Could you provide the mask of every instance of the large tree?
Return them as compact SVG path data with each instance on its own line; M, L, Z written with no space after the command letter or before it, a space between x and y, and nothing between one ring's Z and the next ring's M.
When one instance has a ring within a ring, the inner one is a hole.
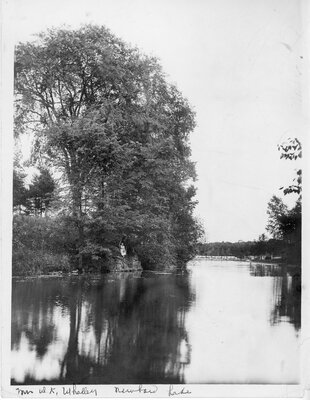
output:
M283 239L283 233L281 223L281 217L288 215L288 207L284 203L281 198L274 195L269 202L267 207L268 221L266 228L267 231L271 234L274 239Z
M92 232L96 242L109 239L115 244L125 234L144 255L146 246L159 245L168 250L171 261L177 257L178 249L182 245L176 231L180 229L186 229L192 242L197 234L197 225L192 216L194 191L188 187L189 181L195 178L194 166L190 159L188 136L194 127L194 115L187 102L173 85L169 85L156 58L145 56L116 37L103 27L87 25L78 30L53 30L40 34L35 42L18 45L16 49L15 76L16 108L15 128L17 134L30 129L34 131L36 139L34 149L36 155L46 157L61 170L68 185L72 216L78 225L80 264L82 263L82 254ZM173 200L177 195L180 209L176 209Z
M272 197L268 204L267 212L268 216L268 222L266 229L272 236L273 238L282 240L285 245L286 258L291 261L301 263L301 238L302 216L301 194L302 192L302 170L297 168L295 177L293 180L292 184L287 187L282 187L279 189L283 190L284 195L286 195L294 193L299 195L295 205L290 210L279 197L275 196ZM302 157L302 147L300 141L296 138L291 138L277 147L281 153L280 157L289 160L296 160Z

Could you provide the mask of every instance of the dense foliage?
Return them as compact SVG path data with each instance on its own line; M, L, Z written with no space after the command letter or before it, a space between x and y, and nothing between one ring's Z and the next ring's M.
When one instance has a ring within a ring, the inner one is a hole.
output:
M266 229L272 236L274 239L278 239L281 243L285 251L286 257L289 261L300 263L301 261L301 229L302 227L301 198L299 198L294 206L290 209L285 205L281 199L274 195L268 204L267 214L268 212L268 223Z
M145 56L116 37L103 27L86 26L78 30L52 30L39 35L36 42L19 44L16 50L15 77L16 108L15 129L16 136L32 131L35 135L33 160L61 173L63 202L60 211L71 218L74 223L77 236L76 253L80 268L85 267L84 259L103 257L107 248L117 248L122 240L129 251L137 254L145 267L160 268L188 261L195 254L195 247L201 231L193 216L195 190L193 184L195 177L194 165L190 160L189 134L195 126L194 113L179 91L167 82L159 64L155 58ZM50 196L54 189L52 181L43 177L40 182L35 180L29 189L34 199L34 206L40 215L49 206ZM20 176L15 185L15 205L24 205Z
M13 224L13 275L22 275L26 274L30 276L34 275L59 271L69 271L71 267L71 257L74 257L75 246L77 239L74 228L68 219L62 218L43 218L39 216L19 215L14 215Z

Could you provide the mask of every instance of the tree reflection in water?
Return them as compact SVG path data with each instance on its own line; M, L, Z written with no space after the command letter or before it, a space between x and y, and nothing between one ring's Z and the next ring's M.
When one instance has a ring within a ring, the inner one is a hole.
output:
M233 354L253 352L253 340L239 341L239 334L244 329L240 315L252 323L250 333L262 328L267 346L274 348L275 366L280 365L284 356L292 366L286 377L281 369L274 375L277 382L296 382L295 368L297 357L294 350L298 345L296 332L300 329L300 305L301 289L299 269L266 264L208 263L203 262L188 275L164 275L149 273L96 276L49 277L26 280L13 280L12 324L12 384L39 384L82 383L104 384L155 383L159 384L193 382L210 376L203 369L206 364L212 369L222 370L221 362L225 362L228 366L223 382L228 382L232 375L241 377L243 369L229 372L229 363L234 362L230 347L225 345L225 338L235 337ZM254 383L256 377L269 376L265 365L272 361L266 356L266 360L250 371ZM243 299L251 295L254 288L256 297L243 308ZM285 348L287 339L291 341L287 353ZM259 317L253 321L253 312ZM200 353L204 343L206 351ZM260 308L261 296L265 297ZM197 300L193 288L197 291Z
M256 276L263 277L268 276L274 277L273 284L273 302L274 306L271 313L270 321L272 325L276 325L282 322L287 321L293 324L296 330L299 330L301 326L301 269L297 267L293 267L268 264L251 264L250 269L251 276Z
M53 322L53 305L50 300L56 294L54 285L38 285L36 281L32 280L18 282L16 289L18 294L14 295L14 290L15 286L13 282L12 311L12 321L11 340L12 348L18 349L23 335L28 339L30 348L36 352L37 357L43 358L47 351L48 346L54 339L55 326Z
M62 340L60 329L55 318L59 310L68 321L67 346L59 361L59 377L47 375L39 380L34 370L28 370L22 382L13 378L12 383L83 383L180 383L184 381L184 366L190 361L190 347L185 327L185 315L193 298L187 275L150 275L143 278L129 274L126 276L106 276L95 279L76 277L65 279L56 278L47 280L43 279L13 283L12 349L18 350L21 340L21 335L25 332L30 348L35 350L37 357L44 357L53 341Z

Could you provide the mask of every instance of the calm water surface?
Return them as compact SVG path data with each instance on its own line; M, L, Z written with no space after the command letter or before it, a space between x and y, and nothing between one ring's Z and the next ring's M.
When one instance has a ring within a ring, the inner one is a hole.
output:
M55 277L13 280L12 327L12 383L20 384L53 383L90 383L94 384L133 383L298 383L299 367L300 297L300 271L296 269L227 261L210 261L199 259L189 264L189 273L181 275L156 274L149 272L119 275Z

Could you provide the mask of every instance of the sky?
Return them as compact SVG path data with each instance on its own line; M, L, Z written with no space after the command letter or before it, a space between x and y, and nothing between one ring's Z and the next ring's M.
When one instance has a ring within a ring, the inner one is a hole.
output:
M197 126L191 136L192 158L196 163L198 178L196 183L198 204L195 213L205 228L207 241L232 241L257 239L265 230L267 219L267 203L274 194L282 197L279 187L291 184L298 163L281 159L276 145L291 137L297 137L303 140L307 122L303 87L306 55L304 41L305 33L302 22L302 0L60 0L14 0L15 9L11 17L16 42L30 40L34 34L53 26L67 25L76 28L85 23L94 23L106 26L116 35L147 53L158 57L169 82L174 83L189 101L196 113ZM284 198L290 207L296 198L293 194Z

